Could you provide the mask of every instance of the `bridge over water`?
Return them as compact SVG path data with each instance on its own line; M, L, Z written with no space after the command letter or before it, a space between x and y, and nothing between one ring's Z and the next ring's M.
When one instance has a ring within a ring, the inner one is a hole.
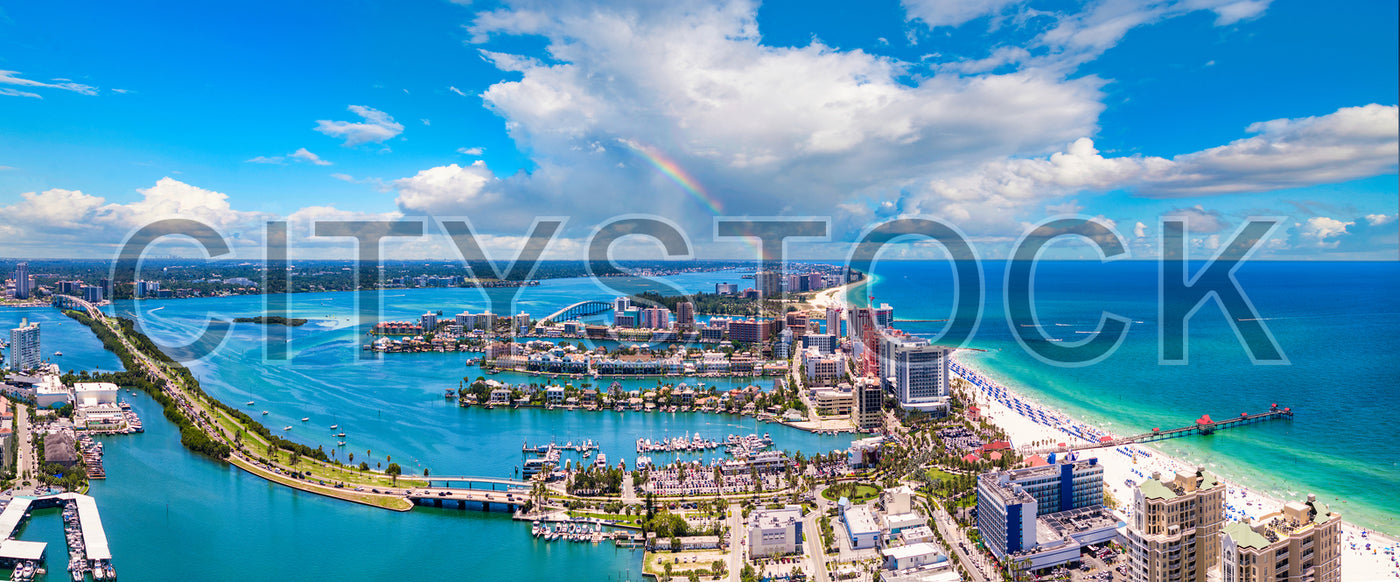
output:
M585 300L565 307L546 317L543 321L548 321L557 323L580 317L600 314L614 309L614 303L592 300Z
M506 478L459 476L429 476L421 478L428 483L428 487L409 490L407 497L416 505L429 505L439 507L456 507L460 509L477 508L483 511L500 510L513 512L528 502L530 493L530 482Z

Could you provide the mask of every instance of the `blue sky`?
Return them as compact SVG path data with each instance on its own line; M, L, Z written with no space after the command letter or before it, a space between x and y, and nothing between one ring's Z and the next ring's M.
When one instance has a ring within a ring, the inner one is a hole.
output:
M262 220L287 217L300 226L318 219L468 216L496 248L510 249L537 214L572 217L552 256L576 254L592 227L620 213L639 212L667 217L688 231L703 255L726 255L750 248L708 240L715 209L726 215L830 216L834 242L807 249L811 255L836 256L864 227L897 215L935 216L956 224L990 257L1000 256L1031 223L1064 212L1100 217L1115 224L1138 257L1154 257L1158 219L1185 214L1202 253L1211 250L1249 215L1284 216L1287 227L1267 243L1277 258L1396 259L1398 20L1395 2L1314 3L1259 0L948 1L804 2L530 2L246 3L215 8L170 3L0 3L0 256L105 256L133 227L172 214L207 220L255 250ZM405 255L451 256L437 241L403 245ZM306 239L308 254L336 252Z

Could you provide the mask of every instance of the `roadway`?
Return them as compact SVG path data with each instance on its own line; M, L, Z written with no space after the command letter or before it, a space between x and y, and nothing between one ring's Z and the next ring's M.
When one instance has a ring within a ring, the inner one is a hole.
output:
M742 526L742 506L737 503L729 504L728 510L729 514L728 523L730 543L728 562L728 581L733 582L740 582L740 572L744 565L744 550L747 545L746 536L747 532Z
M188 396L181 385L170 376L163 363L155 361L148 355L134 346L119 325L115 324L99 309L91 303L76 297L66 296L85 309L91 317L114 333L125 349L136 361L140 369L168 395L174 400L179 410L200 430L213 440L230 448L229 462L251 473L279 483L291 484L272 475L272 471L255 458L243 454L238 444L232 441L232 436L211 420L222 413L210 405L201 404ZM390 506L367 501L375 498L384 503L392 499L404 501L403 496L391 494L373 494L350 489L359 483L346 483L351 487L343 488L314 484L296 478L294 488L331 497L389 508ZM298 470L277 465L271 468L283 473L292 473Z
M803 520L803 527L806 545L806 554L812 564L811 579L815 582L826 582L830 580L826 567L826 556L819 525L819 516L823 515L822 511L813 509Z
M976 552L975 547L953 520L947 512L940 508L936 508L933 512L935 522L944 539L949 546L949 550L955 552L972 582L989 582L993 579L990 573L995 572L980 553ZM996 576L995 580L1000 580L1000 576Z
M17 473L20 477L20 487L29 487L31 483L32 472L34 468L35 455L27 407L22 405L16 405L15 410L16 441L18 445L17 466Z

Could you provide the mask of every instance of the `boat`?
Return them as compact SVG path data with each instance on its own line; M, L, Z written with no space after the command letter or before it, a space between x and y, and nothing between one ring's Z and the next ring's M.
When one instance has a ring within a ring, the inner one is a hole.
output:
M304 417L300 420L303 422L307 422L310 420L309 417Z
M338 429L338 424L334 424L329 427L331 430L335 430Z
M263 415L268 415L269 413L268 411L264 410L260 413Z
M55 351L54 353L54 357L55 356L61 357L63 355L61 351Z
M292 426L288 425L289 426L285 426L284 429L286 431L290 431L292 428Z
M346 445L346 441L338 441L337 444L339 446L344 446Z
M251 400L246 403L247 406L251 406L255 405L255 401L251 401Z
M343 432L342 432L332 435L339 438L343 438L347 435Z

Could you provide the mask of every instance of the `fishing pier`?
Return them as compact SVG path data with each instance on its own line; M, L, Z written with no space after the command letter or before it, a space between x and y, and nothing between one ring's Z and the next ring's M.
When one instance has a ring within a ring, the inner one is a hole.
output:
M1242 413L1237 417L1219 421L1211 419L1209 415L1203 415L1190 425L1165 430L1155 428L1148 432L1120 438L1102 437L1099 442L1076 445L1069 445L1062 443L1058 446L1030 450L1026 454L1039 454L1069 452L1114 447L1125 445L1152 442L1194 435L1211 435L1218 431L1274 420L1292 420L1294 413L1289 407L1281 408L1274 403L1268 411L1254 414Z

